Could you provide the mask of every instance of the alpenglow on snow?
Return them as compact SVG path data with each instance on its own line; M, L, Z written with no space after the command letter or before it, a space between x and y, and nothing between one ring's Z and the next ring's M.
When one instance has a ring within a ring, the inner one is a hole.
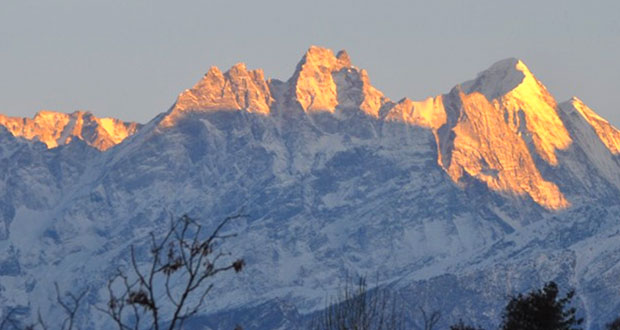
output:
M587 329L600 329L619 312L620 260L620 197L620 132L576 97L559 104L521 60L507 59L496 63L472 80L455 86L446 93L417 102L406 98L394 102L371 84L368 72L353 65L348 54L313 46L305 53L288 81L266 79L262 70L250 70L241 63L224 72L213 66L193 87L182 92L170 109L143 125L77 112L70 114L43 112L31 119L0 117L0 303L2 314L16 307L22 315L61 315L53 283L66 290L89 288L84 310L77 320L83 329L105 329L111 320L90 306L106 304L106 281L119 266L127 266L130 245L138 247L138 262L148 262L149 232L165 232L171 215L189 214L210 230L224 217L243 209L250 217L231 223L227 230L238 235L226 241L227 252L245 259L247 266L239 275L217 277L204 310L186 324L229 330L239 323L246 329L289 329L301 327L311 314L325 308L325 297L334 293L347 275L371 275L415 306L442 311L441 328L467 318L488 329L497 325L507 296L526 291L552 279L564 288L575 288L577 309L583 311Z

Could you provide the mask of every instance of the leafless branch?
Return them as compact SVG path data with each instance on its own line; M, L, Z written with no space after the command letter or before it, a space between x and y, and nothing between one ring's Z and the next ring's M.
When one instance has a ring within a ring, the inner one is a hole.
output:
M57 282L54 282L54 286L56 291L56 298L57 302L63 309L67 316L62 323L62 329L71 330L73 329L77 312L80 306L81 301L85 296L89 289L83 289L77 296L70 292L65 292L65 299L62 298L59 287ZM42 321L38 323L40 323L42 327L45 327ZM39 314L39 320L41 320L40 313Z
M245 264L243 260L225 261L231 255L216 250L221 242L236 235L220 233L228 222L246 216L238 215L225 218L210 235L205 234L202 226L185 214L176 220L171 221L170 227L162 239L158 240L152 232L150 236L151 241L150 245L151 259L148 263L140 263L134 245L130 250L130 272L119 271L117 275L108 282L108 290L109 298L107 306L96 308L112 318L119 330L139 329L139 323L146 315L151 328L157 330L164 328L169 330L182 328L184 321L199 312L214 284L205 282L220 273L230 271L240 272Z
M428 314L427 313L423 307L419 307L419 311L421 312L423 318L424 324L424 330L433 330L436 325L439 321L441 316L440 312L436 311L433 311L430 315Z

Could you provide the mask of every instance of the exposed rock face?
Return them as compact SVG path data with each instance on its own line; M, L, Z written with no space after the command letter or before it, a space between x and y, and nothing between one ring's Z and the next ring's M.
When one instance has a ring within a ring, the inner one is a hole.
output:
M397 104L388 112L386 119L398 120L432 129L436 136L439 150L438 161L457 184L465 176L477 178L495 191L511 194L528 196L543 207L551 209L561 209L571 205L556 185L542 177L532 153L548 162L553 166L557 165L556 150L564 150L569 147L572 141L558 114L558 109L554 99L521 61L514 59L507 59L494 64L475 79L456 87L450 94L417 102L405 99ZM533 149L528 148L531 142Z
M457 122L450 132L450 138L445 137L440 140L440 147L445 151L442 157L442 164L453 180L458 183L464 175L474 177L484 182L493 190L518 195L528 195L537 203L547 208L554 209L560 209L569 206L568 202L555 184L544 179L537 167L526 143L519 132L515 132L505 120L504 114L491 103L483 94L476 92L466 95L461 90L452 94L458 93L458 100L461 104L455 111L460 114Z
M455 87L450 92L418 102L406 99L393 103L370 85L366 72L353 66L347 55L312 46L288 81L266 81L261 71L249 71L240 63L224 73L213 67L193 88L180 94L175 105L115 148L103 153L87 145L98 141L96 127L123 137L122 126L86 115L43 114L29 121L5 119L0 134L0 308L15 307L61 320L64 315L55 298L54 283L65 289L93 288L85 302L85 316L78 320L81 329L110 329L109 319L87 306L106 304L105 283L135 245L137 264L149 263L149 233L162 234L168 227L170 215L189 214L208 230L242 207L249 217L230 222L223 250L246 260L248 267L237 275L216 277L206 312L200 311L188 326L228 329L239 323L247 329L302 329L304 318L325 307L325 297L337 291L340 278L374 273L406 299L442 312L441 329L464 317L487 329L498 325L504 299L553 279L564 288L576 288L576 307L587 315L587 329L598 330L618 314L620 277L620 162L618 156L618 131L576 99L558 105L522 62L512 59L499 62L472 81ZM55 149L12 135L20 135L49 142ZM34 134L23 126L38 128Z
M509 126L514 132L528 134L527 138L532 140L538 154L551 165L557 165L556 150L565 150L572 142L570 136L559 117L556 102L543 85L533 75L521 60L514 59L508 59L496 63L487 70L480 74L477 79L462 84L463 91L467 93L478 92L482 93L504 117ZM522 112L523 116L518 114Z
M77 111L70 114L48 111L40 111L32 118L9 117L0 115L0 124L8 129L14 136L25 138L31 140L37 140L46 144L48 148L53 148L67 143L74 139L84 140L89 145L103 151L121 142L126 138L134 134L140 126L137 123L125 122L112 118L98 118L87 112L81 111Z
M446 124L446 114L443 102L443 96L441 95L434 98L429 98L420 102L413 101L407 98L404 99L397 103L386 115L386 119L389 120L399 121L432 129L435 131L445 124Z
M68 124L70 119L68 114L48 111L40 111L33 118L7 117L0 114L0 124L7 128L14 136L23 137L30 140L37 139L46 144L50 148L56 147L66 141L59 141L65 128Z
M559 115L557 103L521 60L508 59L496 63L472 80L459 85L450 94L437 96L418 102L406 98L394 104L371 85L366 71L356 68L345 50L336 55L329 49L312 46L304 55L291 79L286 84L290 96L306 113L325 112L335 114L341 109L355 109L371 117L392 122L400 122L430 129L435 137L438 153L437 161L456 183L460 183L464 176L477 178L495 191L520 196L527 196L545 208L558 210L571 204L557 186L543 177L535 162L538 157L552 166L558 166L556 150L566 150L573 142ZM238 63L223 74L217 67L212 67L196 85L180 94L174 106L159 124L164 127L172 126L187 112L240 111L269 116L274 102L274 93L261 70L248 70L243 63ZM99 119L88 113L76 112L71 115L42 111L32 119L13 118L0 116L0 123L16 136L40 140L50 148L64 144L74 138L78 138L101 150L106 150L136 132L137 125L108 118ZM612 154L620 153L620 132L576 98L564 107L576 110L590 125Z
M201 80L190 89L185 90L177 97L177 101L161 123L162 127L169 127L175 124L176 120L186 113L216 111L237 111L242 110L252 113L266 115L270 114L270 107L273 101L269 87L265 80L263 71L259 69L255 70L247 70L245 63L238 63L223 74L218 67L211 67Z
M335 57L331 50L313 46L306 53L298 65L295 73L289 82L293 85L295 98L305 111L327 111L333 113L338 106L345 108L358 108L367 114L375 117L379 117L379 110L384 103L388 101L383 94L372 86L365 70L360 70L353 66L348 55L345 51L340 51Z
M365 115L389 122L400 122L430 129L435 137L438 153L437 162L457 184L461 184L464 177L473 177L483 182L491 189L505 194L530 198L543 207L550 209L561 209L569 206L570 202L555 183L544 178L535 160L539 158L553 167L558 166L556 150L567 150L573 141L560 117L557 103L542 83L538 81L522 61L512 58L497 62L474 79L457 86L451 93L430 98L420 102L405 98L397 103L392 102L371 85L366 71L355 68L345 50L336 55L329 49L313 46L303 56L293 76L286 82L287 95L307 113L325 112L337 115L340 110L355 109ZM214 67L191 89L181 93L174 107L161 123L165 126L171 126L187 111L243 110L252 113L270 115L275 92L271 90L261 70L248 71L244 64L237 64L225 73ZM617 153L620 139L619 132L578 101L575 107L597 131L612 153Z
M217 67L212 67L196 85L180 94L171 112L163 123L166 126L172 125L178 116L182 116L182 112L193 111L243 110L253 113L266 115L270 113L270 106L273 100L262 70L254 70L248 71L244 63L238 63L223 74Z
M337 88L333 78L332 73L337 72L344 68L351 68L350 60L347 55L340 58L336 58L331 50L312 46L306 53L298 65L297 70L292 79L294 80L295 97L304 110L309 111L328 111L333 112L338 104L338 97Z

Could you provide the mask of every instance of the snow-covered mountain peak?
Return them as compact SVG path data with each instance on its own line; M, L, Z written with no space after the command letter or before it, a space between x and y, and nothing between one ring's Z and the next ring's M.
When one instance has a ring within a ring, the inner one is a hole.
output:
M528 68L522 61L515 58L509 58L497 62L490 66L487 70L480 72L476 78L461 84L463 91L468 94L475 92L479 92L486 96L488 100L492 100L502 96L514 89L521 84L528 75L532 75Z
M67 143L76 138L84 141L89 145L100 150L105 150L121 142L127 137L132 135L139 129L140 125L132 122L126 122L113 118L97 118L92 113L85 111L76 111L70 114L44 110L39 112L32 118L11 117L0 115L0 124L15 136L31 140L37 140L44 143L50 149Z
M323 111L334 112L337 107L344 108L358 108L367 114L378 118L380 107L389 100L379 91L371 85L366 71L357 68L351 64L350 58L346 51L342 50L336 55L329 49L316 46L311 46L297 66L295 73L289 81L293 89L294 97L305 111Z
M174 123L177 118L187 111L194 111L243 110L254 113L269 114L272 101L271 93L262 70L247 70L245 63L237 63L223 74L216 66L211 67L201 80L190 89L185 90L179 95L175 104L170 112L163 121L163 125L168 126Z
M544 177L537 163L538 157L553 166L559 166L556 150L566 150L572 143L571 137L560 117L555 100L521 60L510 58L495 63L472 80L458 86L440 103L436 102L417 105L419 114L416 121L435 130L440 151L439 162L456 183L473 176L493 190L521 196L528 196L541 206L550 209L564 209L571 204L555 182ZM391 112L408 107L406 102L396 106ZM444 128L436 127L443 122L447 124Z
M394 107L390 109L385 118L391 121L399 121L436 130L445 124L447 119L443 101L443 94L433 98L430 97L422 101L415 101L405 98L399 101Z
M333 71L338 70L344 67L353 67L349 55L345 50L341 50L336 54L330 49L313 45L305 52L297 67L297 71L302 70L304 66L323 67Z
M603 118L597 114L583 102L583 101L576 97L572 97L569 101L564 102L559 105L559 108L568 113L575 112L579 113L584 120L588 122L599 138L605 145L610 152L615 155L620 154L620 131Z
M340 59L335 56L332 50L316 46L311 46L304 55L298 65L293 77L289 81L293 84L295 98L305 111L328 111L333 112L338 104L338 97L337 88L331 73L340 71L343 68L350 68L351 64L348 56L341 56Z
M620 133L576 97L559 105L519 59L499 61L472 81L420 102L406 98L392 103L370 84L367 72L352 65L347 53L311 46L290 80L266 82L262 70L249 70L242 62L225 71L213 67L191 88L180 94L176 104L109 152L102 153L88 146L123 138L132 127L110 118L96 118L86 111L67 114L45 111L30 119L0 116L0 271L0 315L15 307L25 319L39 310L50 320L61 319L54 284L71 293L91 287L76 325L83 329L110 329L109 319L91 307L106 305L105 281L130 259L132 245L140 268L151 260L149 233L162 234L172 215L189 214L208 230L243 206L249 217L230 222L225 232L239 234L226 240L222 250L247 261L248 267L238 275L216 277L207 308L190 320L187 328L231 329L237 323L250 329L300 329L311 312L324 307L324 296L336 291L340 277L377 273L383 283L407 301L417 301L429 310L442 310L443 329L461 315L487 328L498 324L502 311L497 307L508 295L526 291L552 279L567 289L574 287L589 330L603 329L603 323L617 316L620 303L614 291L620 284L620 226L616 218L620 208ZM59 146L75 138L85 140L52 149L24 138ZM162 130L162 123L175 125Z
M370 84L367 72L352 65L349 55L343 50L336 54L329 49L312 45L302 57L293 76L285 83L267 83L261 70L249 71L243 63L237 64L224 73L214 66L192 89L182 92L173 108L163 119L163 126L173 125L186 111L245 111L270 116L274 109L294 109L297 103L306 113L319 112L335 113L342 110L360 111L368 116L427 128L433 132L438 149L437 161L456 183L473 177L483 182L492 190L515 196L527 196L543 207L550 209L564 209L571 204L554 182L543 177L536 161L542 159L553 166L559 165L555 150L566 150L573 141L559 116L556 102L521 60L512 58L496 62L476 78L461 85L451 93L416 102L406 98L394 104Z
M492 103L494 108L504 114L507 123L514 132L527 132L531 136L537 153L547 162L553 166L557 165L556 150L564 150L569 147L572 141L558 114L556 101L543 84L537 79L523 62L515 58L511 58L494 63L490 68L480 73L476 79L461 84L461 89L467 94L478 93L482 94Z

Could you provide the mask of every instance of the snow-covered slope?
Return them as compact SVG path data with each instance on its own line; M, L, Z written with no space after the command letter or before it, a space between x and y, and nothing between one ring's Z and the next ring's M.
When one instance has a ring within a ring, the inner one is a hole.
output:
M576 99L559 105L521 61L510 59L499 62L473 80L454 87L450 92L420 102L404 99L394 103L371 85L367 72L354 66L346 53L311 46L288 81L265 80L262 72L237 64L225 73L213 67L194 87L181 93L173 106L112 149L102 151L75 140L49 150L41 143L18 138L0 128L1 193L0 206L0 304L55 315L53 281L63 288L90 288L88 304L101 304L104 298L103 286L112 271L126 259L130 244L142 245L150 231L164 231L170 214L190 214L208 227L242 207L251 217L231 224L238 236L226 242L231 253L244 257L248 266L240 275L220 278L212 294L217 297L197 320L218 329L230 327L226 320L255 316L247 328L292 328L306 315L323 307L325 296L334 292L345 274L379 275L382 284L398 288L414 310L417 305L443 310L445 324L462 317L486 326L496 323L507 296L553 280L577 289L580 306L593 330L598 328L620 311L620 299L611 297L620 280L617 212L619 208L620 170L616 150L618 131ZM106 317L94 312L79 319L86 328L104 328ZM216 313L220 322L202 317Z

